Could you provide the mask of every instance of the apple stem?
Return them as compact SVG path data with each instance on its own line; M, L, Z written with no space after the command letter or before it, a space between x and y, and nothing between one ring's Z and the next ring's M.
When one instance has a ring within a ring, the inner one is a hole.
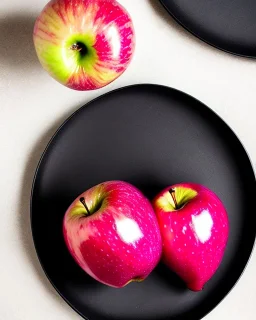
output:
M72 50L77 51L81 51L83 48L78 44L77 43L73 44L70 48Z
M72 44L70 48L70 49L74 51L79 52L79 53L82 57L86 56L88 52L88 48L87 47L84 43L80 42L75 42L77 43Z
M85 199L86 198L82 197L79 199L81 203L82 203L86 210L88 215L90 215L90 212L88 207L85 201Z
M178 206L175 194L175 188L174 190L173 188L169 190L169 192L171 195L174 202L175 210L179 209L178 208Z

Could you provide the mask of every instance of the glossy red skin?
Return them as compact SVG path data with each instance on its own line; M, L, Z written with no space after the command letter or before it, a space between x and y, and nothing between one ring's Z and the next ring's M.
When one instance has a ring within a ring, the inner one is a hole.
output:
M151 204L139 190L133 186L125 182L119 181L110 181L97 186L85 192L74 201L68 209L64 217L63 230L65 241L69 250L76 261L82 269L95 279L110 286L118 288L123 287L133 279L142 280L146 278L155 267L161 258L162 245L160 232L155 214ZM90 198L99 191L99 186L106 197L107 205L103 210L88 217L81 217L77 219L70 219L70 212L74 206L76 206L81 196L85 197L86 203L90 203ZM122 234L123 227L128 229L135 234L130 233L126 235ZM122 220L122 231L118 226Z
M229 226L227 213L221 201L212 191L201 185L189 183L182 184L171 186L162 191L153 201L153 206L157 216L161 232L163 244L163 249L162 258L165 264L185 281L189 289L193 291L198 291L202 290L205 284L214 274L218 268L222 260L228 239ZM193 189L198 193L196 197L189 202L182 208L176 211L168 212L163 211L157 204L157 199L172 188L178 187L181 186ZM212 226L209 239L203 243L198 237L194 229L192 217L197 217L205 211L209 213L213 223Z

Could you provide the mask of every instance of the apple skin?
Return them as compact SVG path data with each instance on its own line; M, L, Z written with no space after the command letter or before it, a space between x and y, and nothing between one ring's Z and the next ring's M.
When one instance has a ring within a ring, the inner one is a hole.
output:
M91 276L102 283L113 287L120 288L132 281L142 281L148 276L158 263L161 257L162 244L160 232L155 214L149 200L135 187L127 182L119 181L108 181L95 186L83 193L70 205L65 214L63 224L63 231L65 242L71 254L80 267ZM93 214L89 215L80 199L83 198L89 210Z
M113 0L51 0L44 8L35 23L33 35L34 44L39 60L43 67L53 78L69 88L77 90L94 90L105 86L120 76L127 68L132 58L135 45L135 35L132 21L129 14L117 1Z
M161 233L163 244L163 249L162 258L165 264L181 278L192 291L201 291L206 283L214 274L218 268L222 260L228 239L229 229L228 215L223 204L216 194L207 188L201 185L192 183L183 183L168 187L158 194L153 201L153 205L158 221ZM169 191L173 189L179 209L175 210L174 200Z

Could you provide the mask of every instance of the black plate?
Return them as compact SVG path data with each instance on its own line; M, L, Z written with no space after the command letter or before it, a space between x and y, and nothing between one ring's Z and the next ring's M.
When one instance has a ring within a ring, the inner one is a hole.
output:
M182 0L159 0L172 16L184 27L189 31L202 40L224 51L243 56L256 58L256 15L256 0L198 0L194 1Z
M239 278L250 256L254 242L256 229L255 200L255 178L251 164L243 147L233 132L216 114L194 98L171 88L153 85L136 85L110 92L81 108L66 121L57 132L46 149L36 173L32 194L31 219L34 242L43 268L54 287L71 306L86 319L115 320L187 320L198 320L214 308L227 294ZM142 283L130 284L122 289L113 289L98 283L85 274L75 263L65 247L62 235L62 220L65 211L74 198L88 188L103 181L117 179L129 181L140 188L150 198L167 185L184 181L189 181L204 184L216 192L223 201L229 214L231 231L227 250L222 264L217 273L200 294L189 291L177 277L161 265Z

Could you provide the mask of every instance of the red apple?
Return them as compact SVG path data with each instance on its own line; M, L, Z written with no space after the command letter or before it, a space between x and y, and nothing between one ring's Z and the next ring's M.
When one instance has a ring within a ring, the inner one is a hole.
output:
M69 207L64 217L63 230L65 241L68 248L73 257L83 270L95 279L107 285L119 288L124 286L132 281L142 281L148 276L160 260L162 247L161 236L156 217L151 204L139 190L130 184L122 181L108 181L93 187L80 195Z
M171 186L162 191L153 201L153 206L156 213L161 233L163 244L163 260L167 266L182 278L190 289L194 291L198 291L202 290L205 284L214 274L218 268L222 260L228 238L229 228L228 217L223 204L216 194L207 188L201 185L190 183L184 183Z
M91 90L103 87L111 82L121 75L127 68L132 58L135 44L135 38L133 26L131 19L128 13L117 1L113 0L52 0L45 7L35 22L34 33L34 44L39 59L44 69L56 80L70 88L78 90Z

